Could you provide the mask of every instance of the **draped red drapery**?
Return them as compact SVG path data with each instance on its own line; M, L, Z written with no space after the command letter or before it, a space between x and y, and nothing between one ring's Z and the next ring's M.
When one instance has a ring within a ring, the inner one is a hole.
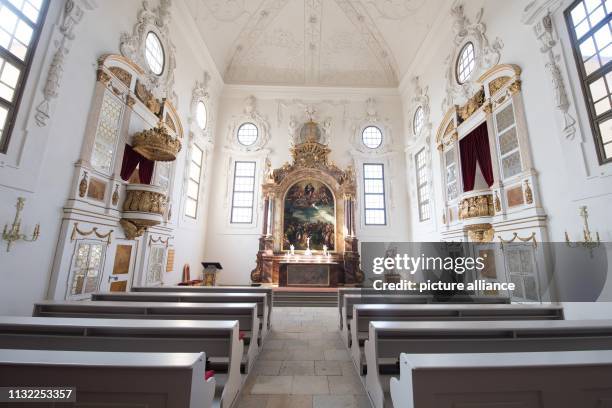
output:
M482 174L489 188L493 185L494 181L490 148L489 143L487 126L486 121L478 127L460 141L460 152L462 175L464 192L472 191L474 188L476 172L476 164L478 163Z
M125 147L120 177L127 182L138 165L139 169L139 179L142 184L150 184L152 179L154 167L154 162L144 157L134 150L130 145L126 144Z

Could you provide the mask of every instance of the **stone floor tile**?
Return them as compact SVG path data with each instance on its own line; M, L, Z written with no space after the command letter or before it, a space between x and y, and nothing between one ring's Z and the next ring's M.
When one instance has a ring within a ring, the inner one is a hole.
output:
M280 369L280 375L301 375L310 376L314 375L314 361L284 361Z
M292 389L291 394L298 395L302 395L329 394L329 387L327 377L323 376L294 376L293 381L293 385Z
M313 397L310 395L275 395L268 398L267 404L264 408L312 408L313 402L312 403Z
M289 394L292 392L293 376L260 376L255 377L255 381L251 390L251 394Z
M315 371L315 375L319 375L338 376L342 375L342 369L339 362L335 361L314 361Z

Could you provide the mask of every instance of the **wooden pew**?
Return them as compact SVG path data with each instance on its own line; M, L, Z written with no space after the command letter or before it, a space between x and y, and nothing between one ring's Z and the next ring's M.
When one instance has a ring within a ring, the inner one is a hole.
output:
M462 322L445 321L431 322L393 322L375 321L370 323L369 338L365 343L364 348L368 367L365 382L367 392L375 408L383 408L385 400L385 393L381 379L381 368L385 369L384 374L397 374L396 366L401 353L412 354L483 353L602 350L612 350L612 320L587 320L581 321L559 320L541 321L484 321Z
M140 319L201 320L238 320L240 331L248 342L247 359L243 370L248 373L258 354L259 320L257 316L257 303L232 303L228 304L212 303L185 303L163 302L124 302L102 301L91 302L75 301L42 301L34 304L33 316L40 317L68 317L91 318Z
M157 287L132 287L131 292L182 292L205 293L265 293L267 297L268 315L267 314L268 328L269 330L271 323L271 317L273 309L273 288L260 286L256 287L250 286L215 286L211 287L207 286L161 286Z
M570 351L492 354L488 353L474 354L432 354L414 355L402 354L400 358L400 379L392 378L390 384L393 406L397 408L447 408L463 406L477 407L597 408L608 406L612 392L612 350L599 351Z
M220 399L221 408L230 408L239 392L242 381L240 366L243 353L243 343L239 338L238 321L159 320L125 319L61 318L1 316L0 321L0 349L60 350L85 351L178 353L205 352L210 362L214 359L227 359L227 374L219 374L215 375L218 388L222 388Z
M363 288L350 287L346 288L338 288L338 301L339 323L339 327L342 331L343 324L342 313L342 309L344 305L344 299L345 295L350 294L360 294L364 290Z
M91 301L114 301L137 302L174 302L197 303L257 303L258 309L257 315L261 323L261 338L264 340L268 332L268 326L267 315L268 317L266 293L207 293L203 294L199 293L183 292L131 292L127 293L123 292L100 292L92 294Z
M377 294L345 294L343 307L341 311L341 318L343 321L341 332L341 337L348 348L350 345L350 332L353 309L354 305L359 304L435 304L439 303L446 304L461 304L465 303L474 304L510 304L510 299L506 297L488 296L455 296L451 298L438 298L431 295L414 295L396 294L381 293ZM367 293L373 293L370 288Z
M363 344L368 338L370 321L477 321L500 320L564 320L563 307L552 305L510 305L502 304L486 305L464 304L446 304L410 305L356 304L353 308L353 317L350 331L351 341L350 352L358 372L365 374L365 360L363 356Z
M215 389L215 377L205 380L205 353L119 353L76 351L20 350L0 349L0 385L15 387L75 387L76 402L89 406L144 406L152 408L212 408ZM37 402L30 406L50 406L51 403ZM56 404L62 406L72 405L65 402ZM15 406L31 405L15 403Z

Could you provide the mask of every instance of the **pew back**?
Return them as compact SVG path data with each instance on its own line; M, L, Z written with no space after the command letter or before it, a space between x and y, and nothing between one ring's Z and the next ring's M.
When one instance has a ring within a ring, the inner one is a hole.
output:
M270 326L271 316L273 308L273 288L269 287L237 286L159 286L157 287L132 287L131 292L180 292L203 293L265 293L267 301L268 313L267 319Z
M76 387L76 403L94 406L146 406L152 408L212 408L215 382L214 377L206 381L204 379L206 357L204 353L120 353L69 351L25 350L14 350L0 349L0 384L18 387Z
M237 395L241 382L240 368L243 351L243 343L239 340L238 321L155 320L129 319L57 318L1 316L0 321L0 349L56 350L128 352L154 352L158 353L177 352L205 352L208 357L228 359L228 372L221 399L221 408L230 407Z
M590 351L483 354L450 354L400 355L400 379L392 378L390 384L393 406L406 408L425 407L450 408L460 406L487 406L557 408L600 408L603 401L608 401L612 391L612 351Z
M262 324L262 338L265 338L268 331L268 315L266 293L207 293L203 294L199 293L183 292L130 292L126 293L112 292L107 292L103 293L99 292L92 294L92 301L112 301L135 302L174 302L197 303L257 303L257 315Z

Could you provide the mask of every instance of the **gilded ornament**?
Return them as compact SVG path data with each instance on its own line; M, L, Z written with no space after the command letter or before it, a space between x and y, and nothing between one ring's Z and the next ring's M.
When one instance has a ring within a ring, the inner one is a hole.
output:
M159 116L161 112L162 108L162 103L157 99L153 95L146 87L146 86L139 81L136 82L135 92L138 99L153 113L157 116Z
M485 100L485 96L484 89L480 89L472 98L470 98L466 104L458 109L458 113L460 118L464 121L470 117L484 104Z
M521 80L516 80L508 88L513 95L521 91L522 87L522 83Z
M495 210L496 212L500 212L501 210L501 203L498 192L495 192Z
M494 216L493 204L493 200L491 195L481 195L463 199L459 206L459 219L467 219L472 218Z
M508 83L511 81L511 78L507 76L503 76L495 79L489 83L489 92L492 97L495 94L500 90Z
M80 180L79 187L79 195L82 199L84 197L87 192L88 182L88 173L84 171L82 179Z
M530 236L524 238L520 237L519 237L517 232L514 232L512 238L508 240L504 240L501 236L498 236L502 244L506 244L511 243L518 239L519 241L524 242L534 241L534 246L537 247L536 234L534 231Z
M452 132L455 128L454 123L452 120L447 126L444 132L444 136L448 135L448 134L452 133Z
M128 72L119 67L110 67L109 70L113 75L128 87L130 87L132 78L132 75Z
M98 69L97 74L97 80L103 84L106 85L108 84L111 78L109 74L102 69Z
M525 196L525 200L527 204L532 204L533 202L533 194L528 180L525 180L524 183L525 187L524 190Z
M150 160L157 161L174 161L180 151L182 146L180 140L170 135L165 126L161 125L151 129L136 133L133 138L132 144L135 151Z
M112 195L112 205L115 206L116 206L119 200L119 185L117 185L116 184L115 189Z
M475 224L477 225L472 225L465 228L468 233L468 237L470 241L480 243L491 242L493 241L495 232L491 225L492 224Z
M146 227L141 227L130 221L125 219L121 219L120 224L123 228L126 239L131 240L135 239L143 235L146 230Z
M111 244L112 234L115 230L110 230L105 234L100 233L97 227L93 227L91 230L87 231L79 229L78 222L75 222L71 235L71 241L75 240L80 236L87 237L93 234L100 239L105 239L109 245Z

